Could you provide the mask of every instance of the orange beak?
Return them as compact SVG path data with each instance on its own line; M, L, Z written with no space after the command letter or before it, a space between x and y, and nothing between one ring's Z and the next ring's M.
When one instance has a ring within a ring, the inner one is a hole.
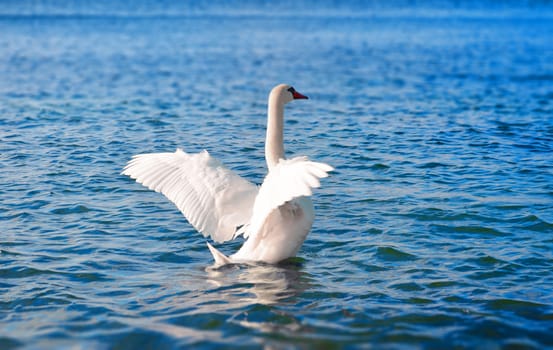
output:
M308 99L308 97L294 90L292 93L294 99Z

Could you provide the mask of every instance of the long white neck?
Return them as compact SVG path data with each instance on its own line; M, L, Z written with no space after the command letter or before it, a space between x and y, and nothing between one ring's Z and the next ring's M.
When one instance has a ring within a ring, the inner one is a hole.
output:
M284 116L284 104L281 99L281 95L272 93L269 98L268 107L268 117L265 150L265 157L269 170L275 166L278 163L279 159L284 159L283 130Z

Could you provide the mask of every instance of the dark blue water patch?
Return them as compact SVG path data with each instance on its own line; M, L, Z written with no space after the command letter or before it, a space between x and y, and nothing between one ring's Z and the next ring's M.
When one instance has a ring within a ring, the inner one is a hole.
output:
M467 237L472 235L482 237L500 237L512 235L508 232L504 232L500 230L488 227L482 226L456 226L436 225L432 225L435 230L442 232L449 233Z
M400 262L401 261L406 261L415 260L416 256L413 255L393 247L379 247L376 252L377 256L381 259L385 261L392 261L390 262L396 261Z
M476 258L466 261L470 263L472 261L475 265L483 267L492 267L500 265L504 265L505 261L496 258L492 256L488 255Z
M53 209L51 212L52 214L61 215L74 214L78 214L85 213L91 211L91 209L83 205L76 205L74 206L73 206L62 208Z
M181 255L173 253L166 253L162 254L154 259L157 261L171 263L183 264L189 262L190 258L185 255Z
M524 228L525 229L540 232L550 232L553 228L553 224L546 222L541 221L532 225L525 225Z
M2 347L3 348L8 350L11 349L15 349L20 347L23 346L24 343L14 339L12 339L8 337L1 337L0 340L0 344Z
M448 167L448 165L446 164L441 163L437 162L427 162L429 163L425 163L419 166L418 167L422 169L428 169L444 167Z
M55 275L56 271L48 269L40 269L29 267L16 266L14 267L0 269L0 276L7 279L32 277L43 274L48 274Z
M409 283L401 283L395 284L389 287L392 288L397 289L401 291L409 292L416 291L421 291L425 289L416 283L411 283L413 282Z

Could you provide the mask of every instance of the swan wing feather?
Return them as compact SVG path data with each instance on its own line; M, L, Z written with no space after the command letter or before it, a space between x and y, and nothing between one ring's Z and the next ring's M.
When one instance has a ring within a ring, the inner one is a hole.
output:
M121 173L129 176L150 189L163 194L176 205L192 226L206 237L210 236L216 242L231 240L240 227L244 227L250 220L255 199L258 193L258 187L227 168L206 151L194 154L190 154L178 149L173 153L155 153L134 155Z
M328 176L328 172L335 169L329 165L324 163L311 161L306 157L297 157L290 159L281 159L269 172L260 188L253 207L252 219L248 228L244 236L255 235L261 228L266 219L272 211L287 202L299 197L312 195L312 189L320 186L320 179Z

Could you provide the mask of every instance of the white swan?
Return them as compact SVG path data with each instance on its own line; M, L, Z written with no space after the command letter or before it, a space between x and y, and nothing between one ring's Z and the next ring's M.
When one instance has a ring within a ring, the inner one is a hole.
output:
M150 189L163 194L174 203L192 225L206 237L210 236L216 243L233 239L242 234L247 240L236 253L228 257L207 243L217 266L230 263L257 262L275 263L295 255L306 238L314 219L314 211L311 199L312 189L320 186L320 178L326 177L333 168L327 164L309 161L307 157L298 157L287 160L284 155L283 132L284 104L296 99L308 99L289 85L281 84L272 89L268 102L268 119L265 150L265 155L269 171L260 187L242 178L224 166L205 151L195 154L188 154L179 149L172 153L159 153L135 155L122 172Z

